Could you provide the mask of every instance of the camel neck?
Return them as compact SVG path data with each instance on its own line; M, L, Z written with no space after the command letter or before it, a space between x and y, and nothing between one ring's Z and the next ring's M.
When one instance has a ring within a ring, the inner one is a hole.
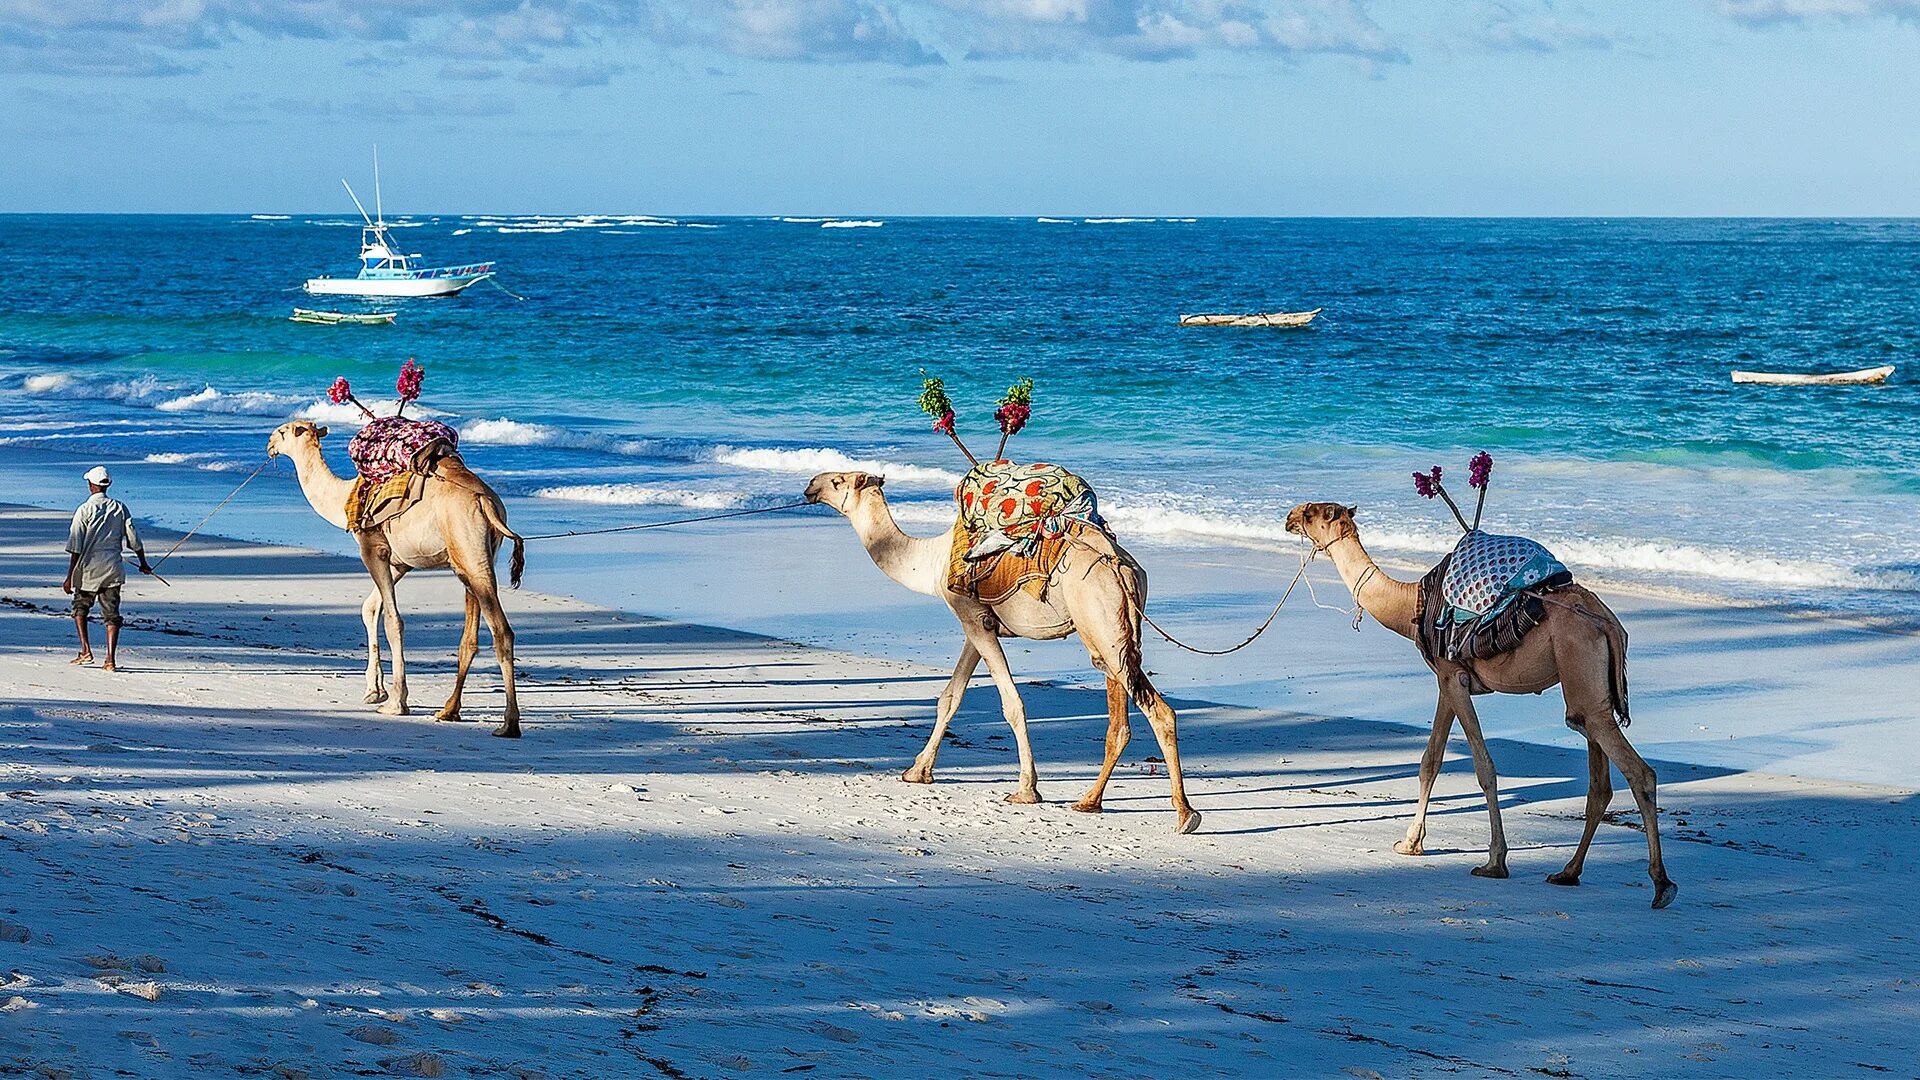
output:
M288 455L294 464L302 491L313 510L330 523L341 529L347 529L346 503L353 481L336 476L327 464L317 440L298 444Z
M951 530L941 536L924 538L907 535L897 525L884 498L876 496L862 500L847 515L862 543L876 566L898 583L918 593L935 596L942 595L951 540Z
M1419 584L1395 579L1380 570L1355 533L1350 532L1324 549L1361 608L1383 626L1410 639L1416 638Z

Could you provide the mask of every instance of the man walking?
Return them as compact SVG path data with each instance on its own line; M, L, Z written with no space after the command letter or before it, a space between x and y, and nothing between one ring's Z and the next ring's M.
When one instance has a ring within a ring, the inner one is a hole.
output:
M106 468L97 466L85 473L91 496L74 512L66 551L70 554L70 567L62 590L73 595L73 612L80 643L80 652L70 663L82 666L94 661L87 626L90 609L98 600L106 635L105 671L116 671L116 647L122 621L120 611L121 588L126 578L121 555L123 546L137 553L141 574L152 574L127 506L105 494L112 480Z

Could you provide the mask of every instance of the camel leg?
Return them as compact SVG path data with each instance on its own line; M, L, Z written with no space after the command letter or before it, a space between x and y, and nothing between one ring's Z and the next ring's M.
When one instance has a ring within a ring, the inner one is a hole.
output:
M490 571L477 581L485 587L476 600L486 619L502 677L506 701L503 722L492 731L492 735L505 738L519 738L521 734L517 696L514 649L514 635L498 596L498 591Z
M401 716L408 715L408 694L405 672L403 619L397 605L395 586L398 576L382 552L381 557L364 559L372 576L384 615L386 636L392 655L392 674L388 699L379 707L378 712L384 715Z
M1124 684L1110 674L1106 681L1109 720L1102 767L1092 786L1071 808L1077 811L1088 813L1102 813L1103 794L1119 758L1132 736L1128 719L1128 700Z
M1585 823L1582 836L1572 857L1563 869L1547 878L1549 883L1565 886L1578 886L1589 847L1612 797L1611 776L1611 765L1598 743L1589 738L1588 755L1590 782L1586 803Z
M1477 877L1506 878L1508 874L1506 863L1507 850L1498 801L1497 774L1478 721L1469 692L1465 686L1456 685L1451 692L1453 707L1472 751L1476 776L1487 802L1490 821L1489 857L1487 863L1470 871Z
M1171 787L1171 802L1177 816L1175 831L1180 835L1197 831L1202 817L1192 807L1185 795L1182 768L1179 758L1176 714L1138 666L1134 666L1127 674L1133 700L1147 717L1166 763Z
M452 693L435 717L437 721L458 722L460 718L462 696L469 669L478 649L479 604L470 585L465 590L465 623L457 657L456 681Z
M1000 694L1003 714L1013 733L1019 758L1020 787L1005 797L1007 802L1019 804L1036 804L1042 801L1037 786L1037 771L1028 736L1024 706L997 635L986 624L985 619L969 620L963 614L962 622L970 644L985 662Z
M380 588L375 587L367 596L367 601L361 604L361 625L367 626L367 698L362 699L372 706L386 700L386 680L380 676Z
M1589 737L1598 744L1626 780L1641 813L1649 851L1648 873L1656 891L1650 906L1656 910L1668 906L1677 894L1677 885L1668 877L1664 867L1658 834L1658 813L1656 799L1656 775L1632 746L1610 714L1602 720L1590 719L1588 723Z
M934 766L940 744L961 702L970 680L980 661L980 655L970 642L964 645L950 681L938 699L936 723L927 743L902 778L906 783L932 784Z
M367 691L363 701L368 704L377 704L387 700L388 695L384 685L379 636L379 627L382 615L381 594L376 586L370 592L362 607L362 616L368 639L368 660L366 673Z
M1420 762L1419 773L1419 791L1415 815L1407 830L1406 837L1394 844L1393 851L1403 855L1416 856L1424 853L1423 845L1431 793L1443 762L1447 743L1455 717L1443 689L1438 702L1431 732Z

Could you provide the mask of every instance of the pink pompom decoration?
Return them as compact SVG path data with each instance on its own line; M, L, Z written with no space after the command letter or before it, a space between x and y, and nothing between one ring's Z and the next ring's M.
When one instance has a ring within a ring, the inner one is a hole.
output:
M424 370L411 356L403 366L396 383L396 389L400 400L404 403L418 400L421 394L424 377Z
M1481 451L1470 460L1470 466L1469 485L1474 488L1485 489L1488 484L1494 461L1488 453Z
M352 394L348 380L344 377L338 377L330 387L327 393L330 401L335 404L342 404L352 399Z
M949 408L933 425L933 430L951 435L954 433L955 412Z
M1428 499L1436 497L1440 492L1441 466L1435 465L1430 473L1413 473L1414 484L1417 494Z
M1000 406L996 411L995 416L1004 435L1010 436L1019 432L1029 420L1032 408L1024 403L1010 402Z

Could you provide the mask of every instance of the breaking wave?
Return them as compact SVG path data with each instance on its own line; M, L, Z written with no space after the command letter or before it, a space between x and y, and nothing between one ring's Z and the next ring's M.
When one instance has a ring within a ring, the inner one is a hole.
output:
M745 493L721 491L699 491L690 489L632 483L613 483L609 484L569 485L540 488L531 493L535 498L626 506L666 505L717 511L741 507L750 500Z

